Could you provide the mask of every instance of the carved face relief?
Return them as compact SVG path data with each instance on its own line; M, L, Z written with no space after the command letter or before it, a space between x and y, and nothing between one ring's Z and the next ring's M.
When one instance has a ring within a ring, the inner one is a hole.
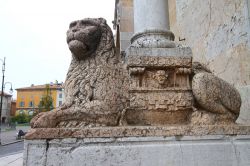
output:
M99 27L97 23L90 21L92 20L85 19L87 20L81 20L72 22L69 27L69 29L67 32L67 42L70 50L75 57L76 59L81 60L89 56L93 53L95 52L100 41L101 35L102 34L100 26Z
M160 85L164 85L167 79L168 79L168 75L165 70L158 70L155 75L154 78L154 79L158 80L157 81Z

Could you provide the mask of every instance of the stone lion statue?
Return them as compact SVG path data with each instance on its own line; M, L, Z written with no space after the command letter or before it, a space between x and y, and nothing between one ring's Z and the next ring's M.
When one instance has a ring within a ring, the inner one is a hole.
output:
M98 126L113 126L117 125L126 100L122 91L126 87L123 85L124 79L123 74L123 70L119 61L119 56L115 54L114 43L112 32L108 25L106 24L106 20L102 18L92 19L89 18L81 20L75 21L71 23L67 32L67 42L72 55L72 59L66 78L64 85L65 93L65 103L59 108L49 112L40 113L32 119L31 124L33 128L71 127Z
M204 65L195 61L193 64L193 73L194 75L192 79L192 89L195 100L196 101L195 110L191 118L192 123L212 124L227 123L234 123L239 115L241 103L241 98L239 93L236 88L231 85L225 81L219 78L212 74L210 70Z

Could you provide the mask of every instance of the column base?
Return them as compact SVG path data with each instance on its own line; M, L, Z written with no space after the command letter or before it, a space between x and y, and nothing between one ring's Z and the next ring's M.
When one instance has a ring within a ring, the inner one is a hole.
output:
M132 47L147 48L172 48L176 47L176 46L174 42L174 34L170 31L166 30L162 30L155 29L151 30L145 30L144 32L136 33L131 39L131 45Z

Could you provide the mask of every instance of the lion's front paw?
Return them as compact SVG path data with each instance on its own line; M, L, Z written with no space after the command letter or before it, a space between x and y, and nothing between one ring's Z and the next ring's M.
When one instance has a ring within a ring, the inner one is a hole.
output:
M31 120L31 127L34 128L50 128L55 127L57 123L57 119L55 115L55 112L43 112L41 113L40 113Z

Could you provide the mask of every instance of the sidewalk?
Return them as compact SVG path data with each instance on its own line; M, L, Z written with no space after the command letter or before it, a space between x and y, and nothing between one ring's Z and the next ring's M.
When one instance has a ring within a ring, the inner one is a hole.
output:
M15 130L7 130L3 129L1 133L1 138L2 148L6 147L17 146L13 143L20 141L24 141L22 140L16 140L17 131L22 130L26 132L31 128L28 126L17 126ZM6 152L8 156L0 157L0 166L22 166L23 164L23 152L16 152L8 154L8 152ZM4 149L6 150L6 148Z
M13 154L3 157L0 158L0 166L22 166L23 164L23 153L16 153L18 154Z
M27 132L30 128L30 126L18 126L17 125L16 130L11 130L7 131L3 130L1 133L1 141L2 145L8 144L20 141L21 140L17 140L16 137L19 130L24 130L22 131Z

